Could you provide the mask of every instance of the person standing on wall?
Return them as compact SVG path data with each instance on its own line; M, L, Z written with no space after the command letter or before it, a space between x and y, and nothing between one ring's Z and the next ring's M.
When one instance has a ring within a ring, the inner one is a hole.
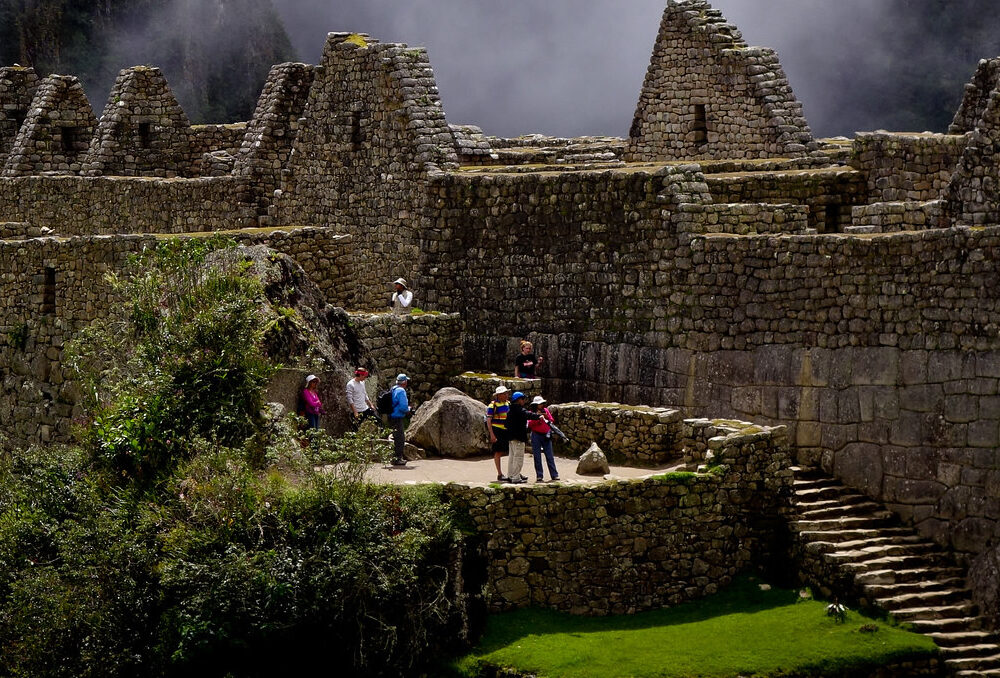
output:
M493 398L487 407L486 416L486 423L497 472L497 480L501 482L508 482L508 477L504 476L501 469L501 459L509 450L509 441L506 426L506 421L509 410L509 389L504 385L496 387Z
M355 372L353 378L346 383L346 397L353 414L352 424L356 432L365 419L373 419L381 428L382 422L376 411L375 407L368 395L364 382L369 373L365 368L358 368Z
M401 277L393 281L394 290L389 304L394 314L405 315L410 313L413 296L413 292L409 290L405 279Z
M543 415L524 409L525 394L517 390L511 395L509 409L506 421L506 427L509 440L508 474L509 482L515 484L527 482L527 477L521 474L523 463L529 421L542 419Z
M404 456L405 439L404 434L404 419L412 413L408 402L407 389L409 379L406 374L399 374L396 379L396 383L392 390L392 404L393 408L389 418L393 430L394 452L393 466L405 466L407 462Z
M320 416L323 412L323 406L318 394L319 379L316 375L311 374L306 377L305 386L301 394L304 407L304 413L308 423L308 428L312 429L316 429L320 428Z
M535 396L531 402L530 409L535 413L542 416L538 419L530 419L527 424L530 434L537 483L544 482L542 462L542 455L544 454L550 477L550 481L558 481L559 477L554 458L552 440L552 430L550 424L554 421L551 412L544 405L547 401L541 396Z
M515 359L515 377L527 379L537 379L536 370L544 359L536 356L533 352L533 346L531 342L523 339L520 344L520 353Z

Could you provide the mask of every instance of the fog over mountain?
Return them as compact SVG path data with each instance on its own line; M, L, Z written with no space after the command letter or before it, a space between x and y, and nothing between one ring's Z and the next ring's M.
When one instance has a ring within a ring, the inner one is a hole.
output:
M450 122L479 124L489 133L505 135L534 132L564 135L597 134L625 135L631 120L666 0L338 0L273 0L302 59L317 61L326 32L336 30L364 31L382 40L427 46ZM994 56L988 52L962 55L939 93L906 92L913 84L895 72L914 60L904 43L913 33L922 36L921 52L925 57L936 52L955 53L948 40L904 16L914 3L896 0L717 0L712 4L741 29L748 44L775 47L816 135L849 134L858 129L897 128L932 123L942 132L961 97L961 84L970 76L979 57ZM906 115L884 104L893 97L900 99L938 97L936 115ZM921 66L921 75L940 84L943 76ZM915 4L926 10L938 0ZM984 4L969 0L952 6Z

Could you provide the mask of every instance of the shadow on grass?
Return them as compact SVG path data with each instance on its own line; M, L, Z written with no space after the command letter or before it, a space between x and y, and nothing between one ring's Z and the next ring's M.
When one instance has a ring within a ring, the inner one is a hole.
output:
M716 595L669 608L628 615L600 617L586 617L552 610L533 608L523 609L489 617L483 641L477 647L477 654L485 655L512 644L529 635L541 635L547 632L581 636L588 633L637 630L695 623L719 617L737 614L747 615L796 604L800 598L797 592L781 589L762 590L760 586L763 582L757 578L741 577Z

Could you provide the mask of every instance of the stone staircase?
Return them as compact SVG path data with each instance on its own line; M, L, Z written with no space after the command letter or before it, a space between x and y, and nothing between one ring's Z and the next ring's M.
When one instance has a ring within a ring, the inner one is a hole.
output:
M965 572L935 543L918 535L913 529L903 526L888 510L815 469L796 467L790 521L794 554L804 578L827 597L837 596L859 601L862 606L883 611L934 639L941 648L941 658L947 675L964 677L979 676L1000 676L1000 636L984 629L985 620L979 616L969 590L965 588Z

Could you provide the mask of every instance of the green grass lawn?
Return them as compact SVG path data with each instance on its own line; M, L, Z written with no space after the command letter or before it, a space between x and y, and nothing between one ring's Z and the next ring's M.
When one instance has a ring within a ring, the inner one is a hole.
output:
M895 660L921 658L938 653L931 639L849 611L843 624L826 615L826 603L800 597L796 590L761 590L758 582L745 578L717 595L670 609L616 617L579 617L547 610L528 609L490 617L484 637L471 654L454 662L451 668L458 676L476 677L483 666L498 666L536 674L539 678L694 677L777 676L794 672L799 675L840 676L847 670L884 665ZM876 631L860 631L865 625L874 625Z

